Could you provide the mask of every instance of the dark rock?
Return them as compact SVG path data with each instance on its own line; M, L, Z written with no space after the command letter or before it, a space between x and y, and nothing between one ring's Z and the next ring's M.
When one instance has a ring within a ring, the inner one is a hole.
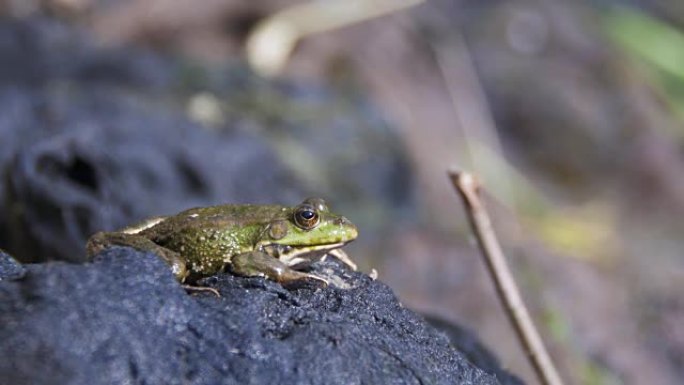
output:
M9 145L0 150L0 167L5 160L4 211L8 214L0 217L0 244L24 263L53 259L79 261L84 259L83 244L96 231L116 229L149 216L173 214L186 208L224 203L298 203L302 198L297 178L280 163L264 140L245 133L215 134L172 112L141 107L123 95L92 91L70 92L66 90L41 91L24 89L0 90L0 115L6 118L0 122L0 135Z
M303 195L297 190L297 179L279 163L262 139L243 133L218 136L169 111L145 111L118 97L95 93L66 95L57 93L31 93L31 101L22 106L26 111L0 125L0 135L15 143L15 153L7 168L5 199L8 214L0 218L0 227L8 237L3 246L23 262L34 262L53 259L82 261L84 257L83 245L89 236L97 231L120 228L134 221L155 215L168 215L192 207L230 202L239 203L297 203ZM30 130L22 130L21 116L35 115L46 108L51 111L51 120L35 121ZM60 100L68 96L70 101L68 106L61 105Z
M498 384L497 380L471 364L450 345L446 337L430 327L422 318L402 307L388 287L360 273L348 271L335 261L315 263L312 267L319 275L335 276L340 288L284 290L279 284L260 278L244 278L223 274L203 280L202 284L218 289L223 297L206 294L188 295L173 278L167 266L153 255L139 253L127 248L114 248L100 254L92 264L78 265L61 262L27 265L28 272L21 281L0 281L0 378L7 384L107 384L114 383L179 384Z
M446 334L453 346L459 350L470 362L487 372L496 376L499 381L502 385L523 385L522 380L504 370L498 360L482 343L473 332L462 327L456 324L435 316L427 315L423 315L426 321L432 326Z
M173 214L189 207L225 203L298 203L303 197L299 179L277 159L267 141L252 134L228 128L220 135L190 121L183 113L183 104L171 96L176 90L179 67L174 60L132 48L106 49L98 47L77 29L45 16L0 22L0 169L0 245L22 262L38 262L48 260L84 261L84 242L94 232L119 228L149 216Z
M9 255L0 249L0 281L5 280L17 279L23 277L26 271L24 267Z

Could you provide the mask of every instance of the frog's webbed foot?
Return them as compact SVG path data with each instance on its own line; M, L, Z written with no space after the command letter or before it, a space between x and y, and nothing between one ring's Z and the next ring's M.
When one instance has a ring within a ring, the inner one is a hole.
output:
M324 258L326 258L328 254L336 258L348 266L354 271L357 271L357 266L351 259L346 252L345 252L341 249L333 249L328 252Z
M294 270L281 261L264 253L254 251L240 254L232 258L231 265L232 272L238 275L251 277L255 276L266 277L287 286L296 286L312 284L316 286L327 287L328 281L314 275Z
M89 239L86 246L87 255L90 258L107 248L114 246L128 246L144 252L150 252L162 258L171 268L173 274L179 282L183 282L188 274L185 262L179 254L171 250L158 245L146 238L135 234L130 234L122 232L98 232Z
M208 292L214 294L215 296L219 298L221 297L220 292L216 289L211 287L201 286L196 286L184 284L183 287L188 293L197 292L195 293Z

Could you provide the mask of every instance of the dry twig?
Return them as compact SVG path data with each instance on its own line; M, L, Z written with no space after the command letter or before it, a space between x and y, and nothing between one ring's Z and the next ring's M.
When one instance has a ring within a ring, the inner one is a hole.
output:
M421 3L425 0L347 0L336 2L321 2L313 1L294 5L272 15L260 22L250 34L246 44L248 62L253 69L263 76L274 76L280 73L283 69L298 41L307 36L343 27L416 5Z
M465 205L469 220L475 234L490 274L495 284L498 295L525 351L541 383L545 385L563 385L562 381L545 348L541 338L525 306L492 227L491 221L480 197L481 186L472 175L466 172L450 171L449 176L454 186L461 196Z

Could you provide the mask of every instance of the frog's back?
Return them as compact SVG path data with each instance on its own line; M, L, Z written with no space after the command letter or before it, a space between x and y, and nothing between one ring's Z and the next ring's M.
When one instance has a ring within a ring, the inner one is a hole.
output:
M189 269L193 272L204 274L212 274L220 270L230 261L233 256L246 251L251 251L265 228L274 220L285 216L289 209L285 206L267 205L221 205L189 209L169 218L141 233L156 243L179 253L186 260Z
M164 221L144 231L149 234L155 234L159 236L168 235L181 231L185 231L189 228L198 229L214 229L218 228L227 229L234 229L256 225L269 223L277 217L284 216L289 209L285 206L273 205L254 205L250 204L236 205L229 204L215 206L194 208L186 210L175 215L167 217Z

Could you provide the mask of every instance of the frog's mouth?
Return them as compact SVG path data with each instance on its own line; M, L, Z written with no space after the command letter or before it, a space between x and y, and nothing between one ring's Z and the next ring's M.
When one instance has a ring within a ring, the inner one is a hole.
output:
M272 244L264 245L263 249L265 253L279 259L290 267L304 264L320 258L330 251L344 246L347 242L338 242L340 243L335 243L310 246L294 246L278 244Z

